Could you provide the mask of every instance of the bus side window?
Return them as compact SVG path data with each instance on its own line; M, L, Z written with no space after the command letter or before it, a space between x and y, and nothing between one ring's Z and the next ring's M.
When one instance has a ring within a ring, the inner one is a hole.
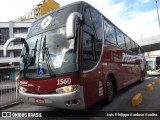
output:
M95 42L95 48L96 50L95 49L96 60L99 61L102 50L102 41L103 37L102 32L102 25L101 14L96 10L91 7L90 9L91 13L91 15L93 26L95 37L94 36Z
M109 42L113 44L117 45L117 42L115 33L115 29L114 25L113 25L106 20L104 18L104 42L106 45L108 41Z
M119 46L125 49L126 49L126 46L124 38L124 34L118 29L116 29L117 41Z
M135 42L135 53L138 54L138 51L139 47Z
M127 50L130 50L131 48L131 41L129 37L125 36L125 38Z
M83 49L82 47L83 51L82 49L83 53L83 69L84 71L92 69L96 64L97 63L96 61L95 54L94 50L95 52L95 41L93 31L91 28L86 25L84 25L83 28Z
M131 51L135 53L136 53L135 50L136 47L134 41L131 40L131 44L132 48Z

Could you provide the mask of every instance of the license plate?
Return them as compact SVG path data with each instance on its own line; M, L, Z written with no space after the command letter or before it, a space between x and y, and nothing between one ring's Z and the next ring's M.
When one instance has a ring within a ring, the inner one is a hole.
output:
M45 102L46 101L42 98L35 98L35 103L44 104Z

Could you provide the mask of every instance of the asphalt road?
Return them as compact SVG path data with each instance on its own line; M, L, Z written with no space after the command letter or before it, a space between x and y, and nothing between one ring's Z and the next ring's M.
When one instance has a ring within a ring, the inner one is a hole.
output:
M128 111L130 115L133 111L140 114L143 113L158 113L158 110L160 113L160 85L157 84L157 80L159 80L160 78L156 77L146 77L144 82L142 83L136 83L120 91L116 94L112 103L106 105L101 102L99 102L91 106L85 110L81 111L71 111L59 109L49 107L37 106L26 104L25 103L16 105L14 106L3 109L0 111L16 111L23 112L27 111L34 112L42 112L44 111L53 114L56 114L57 110L60 114L62 114L62 116L49 118L46 119L49 120L76 120L103 120L121 120L119 119L128 120L159 120L160 118L160 117L113 117L109 116L112 111L115 116L115 113L125 113L121 115L123 116L127 115L126 111ZM133 96L140 92L142 95L143 99L141 104L135 107L133 107L131 103ZM0 118L0 120L19 120L21 119L26 120L31 119L36 120L43 120L47 118L19 118L15 117L16 118ZM86 115L92 113L91 116L87 117L74 117L71 115L77 115L85 113L86 111ZM153 86L153 90L149 91L146 90L146 87L150 82ZM98 117L99 113L106 114L106 116L104 116ZM63 114L69 114L73 117L69 117L63 116ZM108 117L107 118L107 113L109 113Z

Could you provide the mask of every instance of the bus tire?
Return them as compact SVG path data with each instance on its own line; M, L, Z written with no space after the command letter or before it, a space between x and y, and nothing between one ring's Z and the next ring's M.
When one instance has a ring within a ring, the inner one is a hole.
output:
M106 84L106 91L105 102L107 103L111 103L113 99L114 93L114 88L113 84L111 80L111 77L108 77Z

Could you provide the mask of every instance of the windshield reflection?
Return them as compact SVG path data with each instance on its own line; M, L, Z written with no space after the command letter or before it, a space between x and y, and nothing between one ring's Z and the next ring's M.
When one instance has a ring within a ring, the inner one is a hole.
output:
M78 63L77 50L73 47L75 46L74 43L75 43L74 39L72 40L67 40L66 37L65 27L64 27L46 32L41 35L39 35L32 37L27 40L26 40L28 44L29 48L29 55L32 56L31 62L28 64L27 69L28 70L24 70L25 67L23 67L25 63L24 64L23 58L20 59L22 59L20 64L21 72L22 70L26 77L30 77L37 76L46 75L54 77L53 75L74 72L78 71ZM25 55L25 46L24 49L22 51L22 55Z

